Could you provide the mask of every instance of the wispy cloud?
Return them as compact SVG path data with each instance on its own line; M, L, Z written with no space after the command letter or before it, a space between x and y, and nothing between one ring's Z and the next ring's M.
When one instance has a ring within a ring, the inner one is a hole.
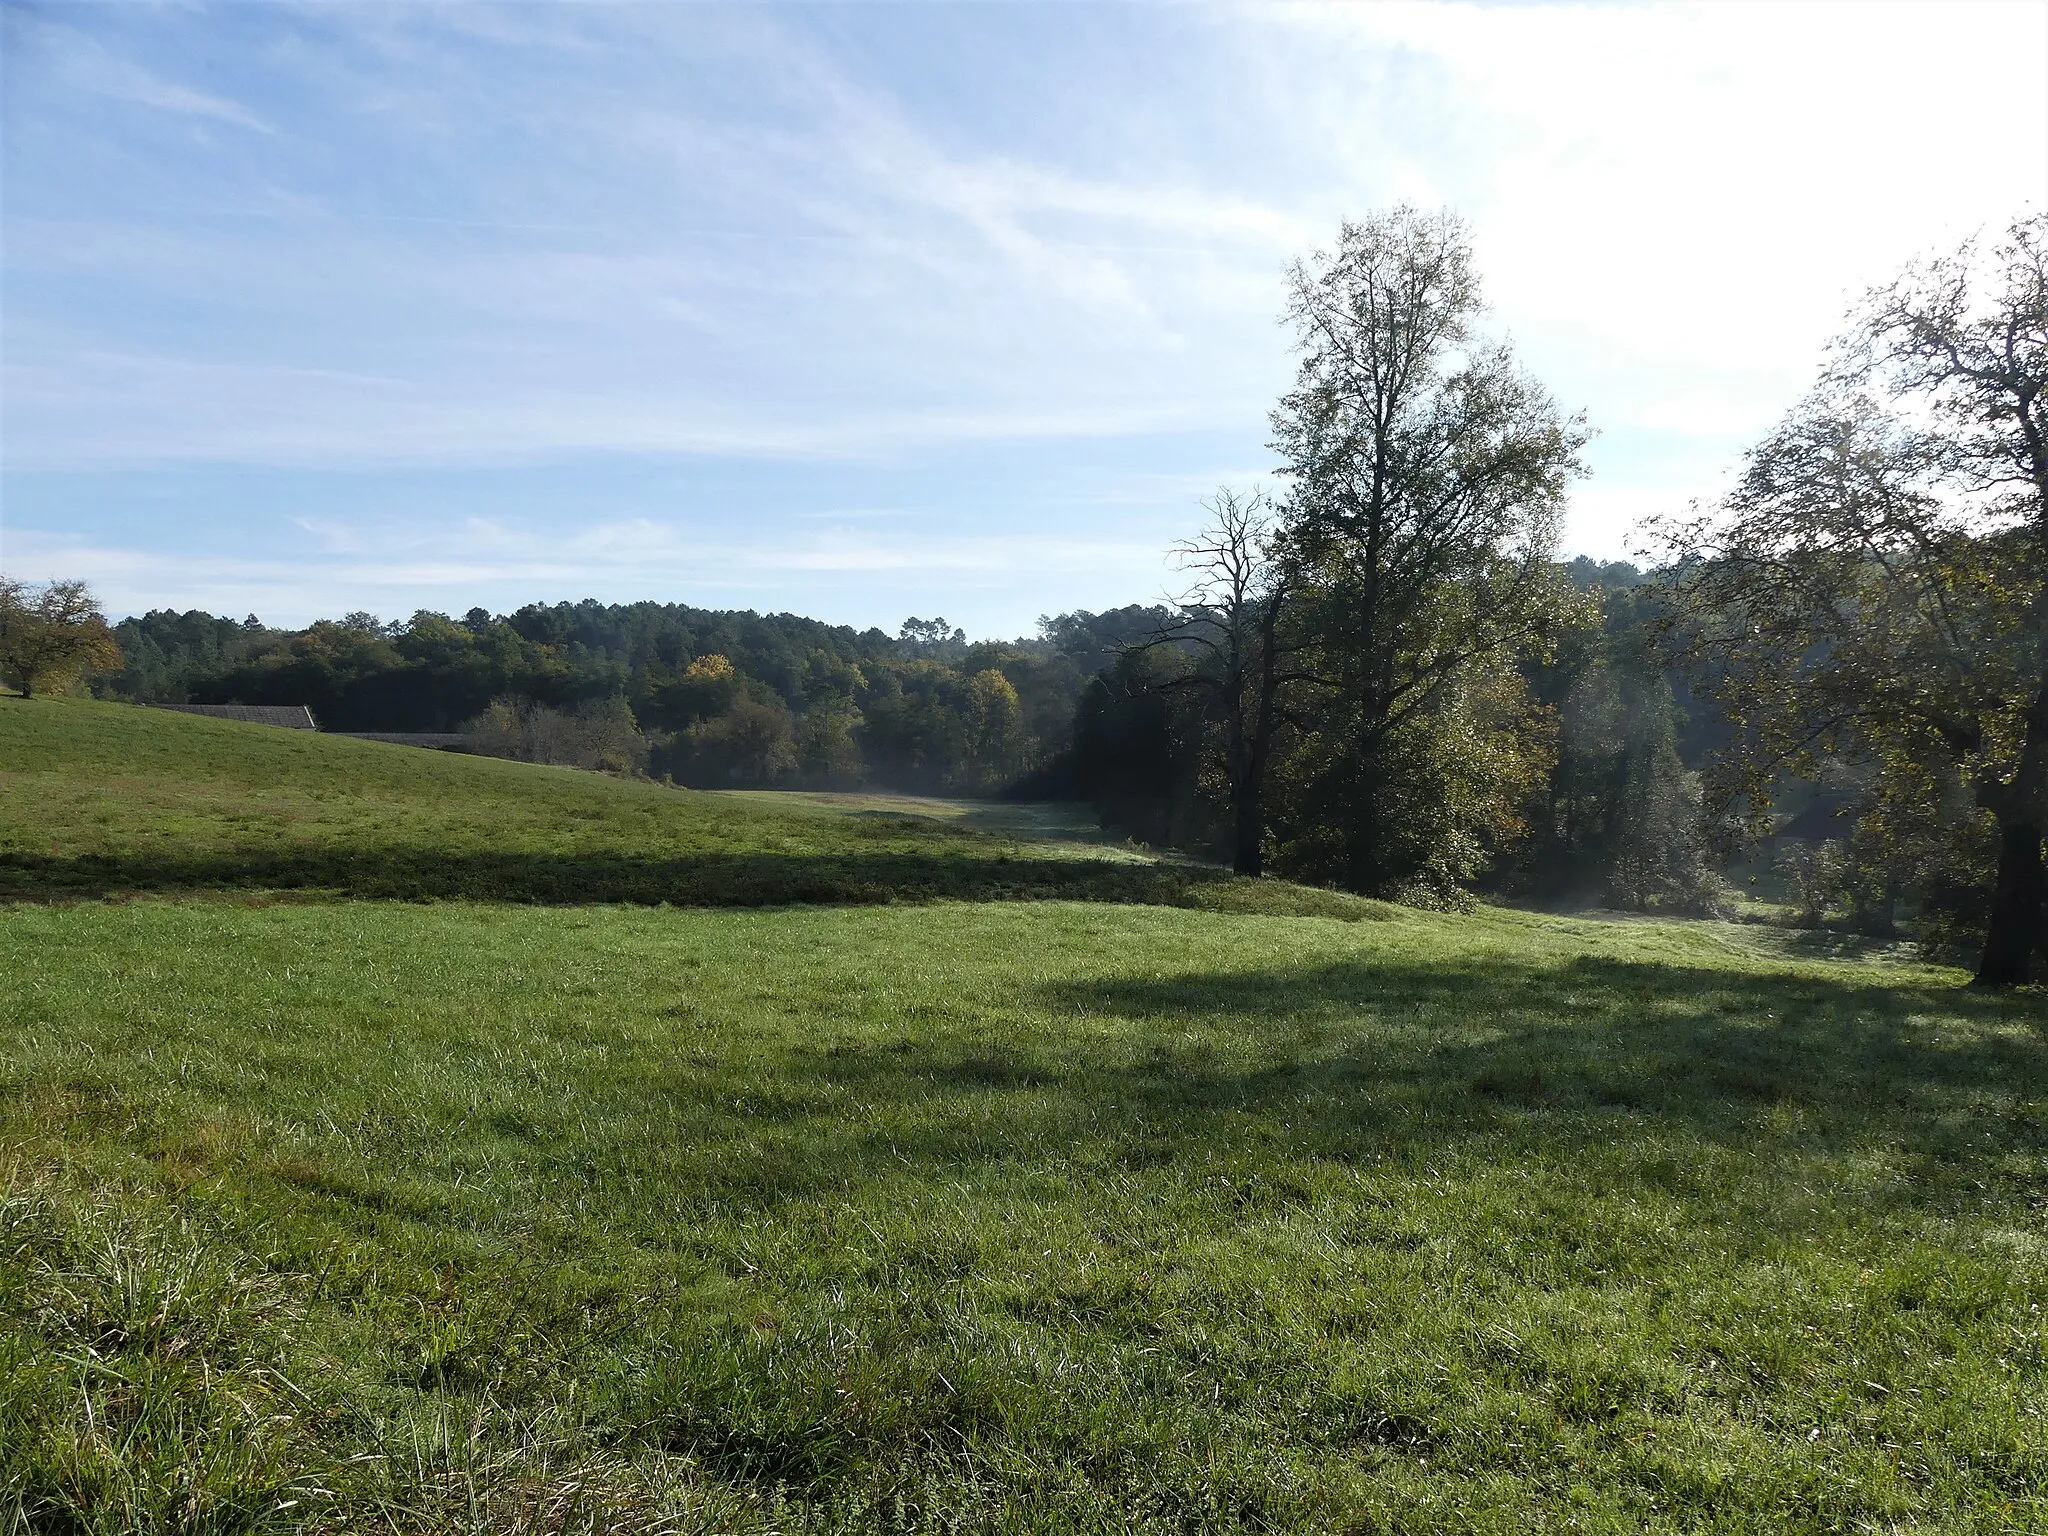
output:
M1266 412L1290 372L1278 312L1285 263L1360 212L1404 197L1469 215L1499 326L1561 398L1603 430L1570 530L1579 547L1619 554L1632 521L1687 500L1801 391L1849 296L1917 251L2006 217L2048 189L2048 10L2039 6L1822 4L829 8L671 6L74 8L35 13L8 57L4 448L11 548L130 549L94 476L148 477L189 512L152 547L163 584L198 581L181 550L240 551L278 520L233 475L283 465L309 479L646 460L693 466L822 466L846 484L774 478L742 538L606 490L562 491L531 523L555 557L508 547L465 565L460 540L489 536L422 503L437 544L401 561L386 528L360 554L292 548L335 583L391 579L629 583L634 576L758 593L838 574L894 594L890 575L1081 586L1085 573L1029 550L1083 548L1104 583L1154 584L1141 544L1215 485L1208 464L1259 474ZM937 463L982 468L971 511L921 485L914 518L871 515ZM642 517L684 533L691 559L648 545L612 564ZM1081 506L1103 525L1077 544L1047 510Z
M76 92L175 115L231 125L265 134L275 134L275 129L239 102L162 77L129 58L116 55L91 38L69 28L43 27L37 40L46 48L63 83Z
M718 402L690 396L665 397L646 390L501 393L486 405L434 383L332 369L204 362L150 355L90 354L59 368L22 363L7 368L8 460L13 469L41 471L197 463L353 466L527 461L579 452L851 461L963 444L1076 439L1180 431L1216 425L1215 414L1172 401L1112 407L857 410L776 419L763 411L747 417Z

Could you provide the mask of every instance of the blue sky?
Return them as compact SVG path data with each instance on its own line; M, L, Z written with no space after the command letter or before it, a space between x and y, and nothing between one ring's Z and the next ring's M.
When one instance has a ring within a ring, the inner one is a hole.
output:
M1154 599L1174 585L1162 551L1193 526L1206 491L1270 476L1265 416L1290 366L1278 316L1285 265L1361 212L1399 200L1454 207L1471 220L1498 330L1599 433L1567 526L1570 551L1620 556L1638 519L1714 493L1736 454L1799 396L1850 299L1910 258L2048 202L2048 4L1822 4L1799 6L1124 5L18 4L5 5L0 564L17 577L87 576L115 612L190 606L290 623L361 608L389 615L590 596L796 611L864 626L941 613L979 634L1026 633L1039 613Z

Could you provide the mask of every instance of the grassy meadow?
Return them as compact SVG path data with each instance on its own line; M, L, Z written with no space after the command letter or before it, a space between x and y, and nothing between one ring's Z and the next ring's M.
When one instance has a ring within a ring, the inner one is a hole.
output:
M1063 895L1260 911L1368 912L1376 905L1334 893L1232 879L1223 872L1108 847L1067 816L1032 809L892 796L831 796L692 791L587 773L75 699L0 700L0 900L90 898L140 893L240 890L391 899L468 899L548 904L621 903L727 906L800 902L875 903L906 899L1028 899Z
M766 1532L2024 1532L2048 1529L2048 1051L2040 998L1964 992L1959 974L1764 927L1410 911L1105 849L1055 813L708 794L72 700L0 703L0 1522L31 1531Z

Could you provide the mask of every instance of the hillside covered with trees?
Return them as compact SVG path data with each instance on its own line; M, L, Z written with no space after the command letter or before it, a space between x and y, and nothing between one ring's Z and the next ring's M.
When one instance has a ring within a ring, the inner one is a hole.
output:
M589 602L533 605L500 617L476 608L459 620L428 612L391 625L363 613L289 632L200 613L157 612L123 621L115 630L126 662L94 685L102 696L151 703L305 703L327 730L399 732L455 732L509 711L601 712L623 701L627 729L643 737L637 767L693 786L842 788L875 785L917 792L966 795L1000 792L1059 762L1069 745L1076 704L1089 681L1125 647L1165 622L1165 609L1136 607L1101 615L1074 613L1047 620L1032 640L972 643L942 620L910 619L894 637L794 616L712 611L652 602L610 606Z

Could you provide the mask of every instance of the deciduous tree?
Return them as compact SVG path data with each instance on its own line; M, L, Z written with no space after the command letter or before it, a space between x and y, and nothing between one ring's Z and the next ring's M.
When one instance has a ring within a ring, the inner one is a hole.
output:
M1220 732L1219 754L1229 801L1232 868L1240 874L1259 875L1263 872L1269 771L1276 742L1286 721L1289 694L1318 680L1297 664L1302 643L1289 625L1299 574L1278 537L1272 504L1261 494L1240 495L1226 487L1207 504L1210 519L1201 532L1174 550L1182 566L1197 578L1174 612L1144 643L1194 649L1196 665L1172 677L1167 685L1197 689L1210 699Z
M84 673L110 670L121 666L122 654L87 583L62 579L39 587L0 576L0 676L30 698L39 689L58 690Z
M2044 932L2043 832L2048 828L2048 258L2048 217L2016 222L1984 261L1973 246L1916 266L1865 302L1821 388L1750 455L1737 490L1715 511L1666 531L1678 555L1690 627L1680 638L1738 729L1721 765L1723 795L1745 794L1760 817L1777 772L1811 771L1817 752L1847 753L1877 764L1876 784L1894 787L1939 780L1930 762L1959 774L1997 825L1997 870L1977 982L2002 986L2026 980Z
M1021 769L1025 745L1021 704L1015 688L999 670L987 668L975 673L968 683L968 759L983 788L998 788Z
M1587 605L1570 591L1552 560L1566 487L1583 469L1579 453L1588 435L1516 361L1509 346L1477 332L1483 305L1466 227L1454 217L1403 207L1344 226L1337 246L1294 266L1288 312L1300 358L1296 382L1271 418L1289 480L1285 536L1301 570L1300 619L1314 637L1310 663L1332 685L1317 730L1324 782L1302 785L1318 820L1295 844L1318 849L1313 873L1369 889L1410 878L1419 847L1395 824L1407 809L1419 759L1472 737L1453 716L1484 701L1486 739L1515 714L1503 690L1516 656L1541 648Z

